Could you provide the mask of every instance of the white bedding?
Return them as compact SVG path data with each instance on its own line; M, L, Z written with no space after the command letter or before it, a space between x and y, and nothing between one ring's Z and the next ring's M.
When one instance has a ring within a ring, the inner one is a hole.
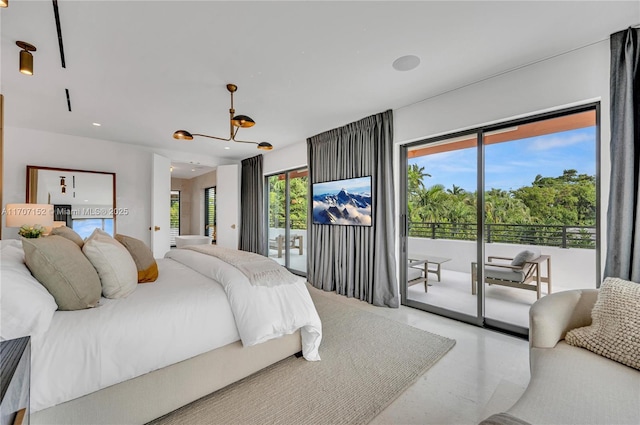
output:
M167 252L166 257L180 262L220 283L225 291L233 312L243 346L250 346L300 330L302 339L302 351L305 358L310 361L320 360L318 351L322 336L321 322L303 278L298 278L285 271L294 278L287 283L272 285L260 285L252 284L247 276L237 268L217 257L186 249L180 249Z
M173 260L158 260L159 276L157 282L138 285L135 291L126 298L114 300L102 298L99 308L76 311L56 311L49 329L44 335L33 335L32 340L31 406L33 412L67 401L231 343L240 339L228 300L221 285Z

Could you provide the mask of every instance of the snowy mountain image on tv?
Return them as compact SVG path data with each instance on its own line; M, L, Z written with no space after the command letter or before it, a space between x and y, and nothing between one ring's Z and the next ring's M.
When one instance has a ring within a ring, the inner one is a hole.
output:
M313 224L354 225L371 226L372 197L371 192L371 176L313 184Z

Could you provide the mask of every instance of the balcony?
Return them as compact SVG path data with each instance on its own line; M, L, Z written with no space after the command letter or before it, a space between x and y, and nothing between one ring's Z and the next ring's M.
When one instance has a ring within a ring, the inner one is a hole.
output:
M485 229L485 257L492 256L512 257L522 250L534 247L540 249L542 253L551 256L552 293L569 289L594 288L596 283L596 228L586 226L486 224ZM409 299L476 316L477 300L471 293L471 263L477 260L477 246L476 241L477 223L433 223L409 222L408 255L413 253L449 258L450 260L442 264L441 283L431 273L429 277L430 288L426 294L422 284L411 285L406 294ZM487 317L528 327L528 309L536 299L535 291L485 284L485 308ZM543 295L546 295L546 283L543 287Z

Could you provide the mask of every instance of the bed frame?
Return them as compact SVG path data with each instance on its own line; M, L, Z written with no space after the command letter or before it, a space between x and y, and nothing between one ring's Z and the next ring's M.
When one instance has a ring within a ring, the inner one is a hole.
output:
M143 424L159 417L254 373L272 364L301 351L301 342L300 331L295 333L257 345L245 348L239 341L205 353L192 358L140 376L61 404L31 414L30 424L65 425L79 424L86 425Z

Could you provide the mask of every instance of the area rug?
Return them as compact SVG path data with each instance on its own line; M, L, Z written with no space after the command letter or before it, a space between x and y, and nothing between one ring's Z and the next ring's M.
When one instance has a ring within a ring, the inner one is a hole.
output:
M367 424L455 345L456 341L408 326L336 300L326 295L312 291L312 295L323 324L323 340L320 348L321 362L310 362L291 356L253 375L155 420L150 425L209 424Z

